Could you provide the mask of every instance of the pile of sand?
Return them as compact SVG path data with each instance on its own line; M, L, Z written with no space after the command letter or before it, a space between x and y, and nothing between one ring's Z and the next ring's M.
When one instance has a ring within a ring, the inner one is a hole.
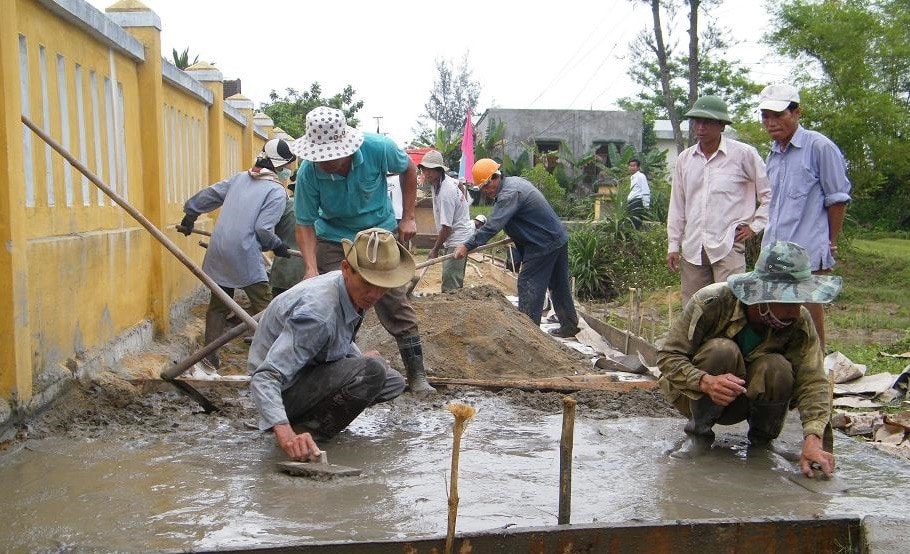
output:
M590 373L592 365L584 356L564 346L546 334L525 315L517 310L495 286L484 285L412 299L412 304L418 316L426 367L431 375L437 377L493 380L504 379L539 378ZM382 327L374 313L370 312L358 334L357 343L363 350L377 349L397 369L403 369L395 340Z

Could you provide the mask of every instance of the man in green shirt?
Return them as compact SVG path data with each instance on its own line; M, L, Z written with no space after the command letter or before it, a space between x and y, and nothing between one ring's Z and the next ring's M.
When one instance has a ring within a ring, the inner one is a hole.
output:
M728 425L747 420L749 425L748 438L752 446L768 446L780 433L789 407L799 408L804 438L799 464L806 476L813 476L813 465L829 476L834 470L834 456L823 448L822 439L830 418L831 405L818 337L804 302L829 303L840 292L840 277L812 275L806 250L792 242L777 242L763 247L753 271L730 276L726 283L716 283L700 289L685 306L682 317L675 322L658 354L657 362L661 372L659 384L668 399L688 420L685 429L687 438L670 456L688 459L701 454L714 443L714 424Z

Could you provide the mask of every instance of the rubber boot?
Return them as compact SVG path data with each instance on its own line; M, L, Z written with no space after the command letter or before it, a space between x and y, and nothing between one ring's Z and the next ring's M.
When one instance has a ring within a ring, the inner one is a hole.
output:
M788 409L789 401L776 402L750 401L748 421L749 426L748 437L751 447L766 448L770 447L772 440L778 437L782 430Z
M423 360L422 345L420 336L416 334L395 337L403 363L406 369L408 385L412 393L422 397L436 392L436 389L429 384L427 380Z
M713 426L722 414L724 407L715 404L708 395L704 395L700 400L689 400L691 416L685 427L686 439L669 455L674 458L687 459L698 457L708 450L714 442L715 436Z

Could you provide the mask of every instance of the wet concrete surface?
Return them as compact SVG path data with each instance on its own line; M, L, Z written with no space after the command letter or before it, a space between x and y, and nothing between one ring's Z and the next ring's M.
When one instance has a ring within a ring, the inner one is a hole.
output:
M322 445L333 463L363 468L363 475L319 482L278 472L272 462L285 459L271 436L253 431L225 417L194 414L175 422L172 433L119 432L95 436L30 439L0 458L0 482L4 500L0 505L0 551L85 550L125 551L237 548L295 543L308 540L359 541L445 535L452 415L438 405L415 409L415 402L396 402L371 408L340 436ZM841 435L836 436L837 482L846 492L812 492L790 480L797 466L772 452L747 452L743 426L719 427L718 441L711 453L692 461L675 460L664 455L682 435L683 420L670 418L593 419L580 408L576 418L573 474L572 523L617 522L738 517L842 515L885 516L910 513L910 470L905 463ZM466 391L459 397L478 409L463 438L460 461L458 531L466 531L556 524L558 508L559 439L562 416L513 403L508 396ZM801 435L796 415L792 413L780 443L797 451Z

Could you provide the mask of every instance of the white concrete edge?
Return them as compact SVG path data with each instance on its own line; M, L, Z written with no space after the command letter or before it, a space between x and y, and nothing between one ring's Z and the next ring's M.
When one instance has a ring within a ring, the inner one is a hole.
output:
M213 101L213 93L190 75L178 68L166 59L162 57L162 76L165 81L174 86L181 88L186 92L202 100L208 105L212 105Z
M148 10L146 11L119 11L105 12L110 19L123 28L132 27L152 27L160 31L162 29L160 17L154 11Z
M79 28L100 42L117 50L136 61L145 61L145 51L142 43L130 35L112 19L83 0L37 0L38 3L50 11Z
M268 135L266 131L261 128L257 126L254 126L254 133L261 138L268 140Z
M253 111L254 107L254 103L251 99L230 97L225 99L225 103L239 110L246 109Z
M246 126L247 122L246 118L242 113L242 112L233 106L225 102L223 106L223 111L225 115L226 115L242 126Z
M274 127L274 122L269 116L264 113L260 112L256 112L254 115L254 122L256 125L266 127L264 126Z

